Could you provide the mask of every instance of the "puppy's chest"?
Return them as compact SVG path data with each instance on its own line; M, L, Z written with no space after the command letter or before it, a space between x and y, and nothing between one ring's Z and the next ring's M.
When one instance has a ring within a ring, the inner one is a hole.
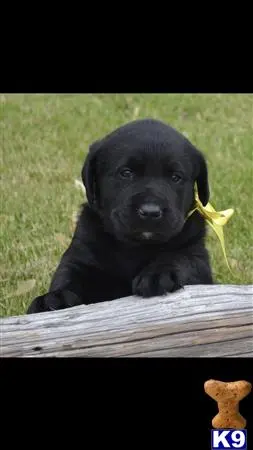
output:
M143 268L151 262L156 259L159 253L158 251L148 251L142 252L141 250L131 249L125 250L119 249L115 250L115 249L108 254L105 261L103 261L104 266L108 272L112 275L131 281Z

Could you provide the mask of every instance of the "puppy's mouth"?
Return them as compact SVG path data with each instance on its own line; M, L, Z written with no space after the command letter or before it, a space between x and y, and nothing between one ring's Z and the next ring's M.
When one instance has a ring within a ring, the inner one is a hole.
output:
M158 234L152 231L130 231L130 233L128 233L128 238L132 240L137 242L148 241L152 241L157 240L158 236Z
M137 242L142 243L143 242L149 243L164 242L168 241L168 236L166 233L150 231L133 231L128 234L128 239Z
M147 240L152 239L153 235L154 235L154 233L149 231L145 231L141 233L141 236L142 238Z
M172 238L180 232L183 225L183 222L174 218L174 220L170 220L166 219L159 223L145 224L141 224L138 222L133 221L132 223L129 223L128 216L126 218L116 210L112 211L111 219L113 224L114 232L116 236L119 240L138 243L145 243L166 242Z

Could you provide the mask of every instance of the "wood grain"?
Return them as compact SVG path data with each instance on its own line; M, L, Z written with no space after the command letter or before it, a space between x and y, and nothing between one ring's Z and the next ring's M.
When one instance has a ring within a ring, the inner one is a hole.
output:
M79 306L63 310L31 315L15 316L0 319L0 357L196 357L253 357L253 285L200 285L198 286L188 286L175 293L164 296L145 299L132 296L108 302Z

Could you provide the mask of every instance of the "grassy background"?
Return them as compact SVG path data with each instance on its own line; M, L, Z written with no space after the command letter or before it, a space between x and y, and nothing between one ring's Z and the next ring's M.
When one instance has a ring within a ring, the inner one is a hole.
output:
M216 281L222 283L246 284L253 282L252 244L253 240L252 213L252 189L253 185L252 161L253 95L179 95L173 94L119 95L97 95L0 95L0 132L2 137L1 150L1 163L0 259L0 316L23 314L33 298L47 290L52 274L73 233L73 215L78 209L83 200L82 192L75 187L74 180L79 179L84 158L90 143L116 127L135 118L153 117L166 121L185 134L207 157L211 190L211 203L219 210L235 207L235 214L225 228L227 254L235 276L230 274L225 264L220 245L212 230L208 234L207 242Z

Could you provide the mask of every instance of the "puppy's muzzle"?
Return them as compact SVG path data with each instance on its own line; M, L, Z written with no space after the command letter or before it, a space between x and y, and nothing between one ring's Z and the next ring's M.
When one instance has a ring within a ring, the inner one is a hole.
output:
M137 209L137 213L139 217L143 220L149 220L156 221L161 220L163 216L163 212L160 206L154 203L144 203Z

